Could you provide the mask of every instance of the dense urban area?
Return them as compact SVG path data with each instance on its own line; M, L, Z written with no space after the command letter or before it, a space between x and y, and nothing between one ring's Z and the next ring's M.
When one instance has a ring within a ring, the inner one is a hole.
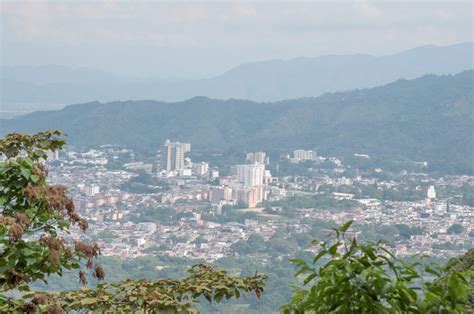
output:
M446 258L460 254L473 245L474 178L470 176L432 176L422 172L427 163L416 162L413 171L390 172L380 168L370 169L362 167L371 157L364 154L354 154L354 165L345 165L339 158L320 156L314 151L301 149L287 154L280 154L272 161L265 152L242 152L239 164L229 164L219 167L206 160L193 162L187 155L191 155L191 144L168 141L150 162L141 161L131 149L107 144L94 149L82 150L68 149L49 156L50 182L67 186L80 213L85 216L94 227L85 234L79 231L71 236L97 241L101 246L103 255L132 258L149 255L160 255L213 262L225 257L248 253L254 250L266 251L281 258L297 250L311 250L310 241L314 238L322 238L334 226L349 220L354 220L353 236L369 240L384 239L398 256L421 254ZM225 162L226 156L219 156Z

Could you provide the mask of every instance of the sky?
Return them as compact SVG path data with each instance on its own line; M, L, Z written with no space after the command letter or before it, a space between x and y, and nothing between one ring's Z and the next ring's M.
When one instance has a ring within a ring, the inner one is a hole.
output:
M179 78L195 79L213 76L222 73L239 64L270 59L289 59L302 56L309 57L331 54L344 54L361 53L375 55L387 55L426 44L447 45L473 40L473 3L469 1L356 1L270 2L266 1L252 2L220 2L96 1L40 1L16 1L0 0L1 65L38 65L53 64L77 67L91 67L114 73L138 77Z

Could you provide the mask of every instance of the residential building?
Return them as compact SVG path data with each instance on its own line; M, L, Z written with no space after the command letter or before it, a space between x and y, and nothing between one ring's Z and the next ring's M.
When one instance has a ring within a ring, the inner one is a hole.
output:
M178 171L184 169L185 163L185 154L191 150L191 144L188 143L172 142L168 139L162 147L161 158L162 159L160 164L162 169L168 172L173 171Z

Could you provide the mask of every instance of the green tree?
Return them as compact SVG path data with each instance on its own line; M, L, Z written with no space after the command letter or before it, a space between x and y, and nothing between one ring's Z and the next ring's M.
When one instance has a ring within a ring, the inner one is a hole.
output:
M75 212L73 200L69 197L65 187L48 185L46 180L47 171L43 164L47 157L46 152L59 150L65 143L61 137L62 133L58 131L46 131L34 135L18 134L10 134L0 141L0 154L4 159L0 164L0 206L1 210L0 219L0 308L8 302L4 295L7 290L17 289L23 291L29 290L29 283L36 280L42 280L46 282L46 277L50 274L62 274L64 270L75 270L81 268L81 260L87 260L86 267L93 270L95 278L103 279L104 274L100 265L94 263L94 259L99 255L99 248L97 244L89 244L77 241L68 241L57 234L62 232L67 234L71 224L79 226L84 232L88 227L88 223ZM84 270L79 270L79 279L83 284L86 280Z
M247 241L248 245L252 248L252 251L257 252L265 250L265 241L263 237L257 234L254 234L250 236Z
M219 302L224 299L239 298L242 292L254 292L259 299L263 290L263 282L266 277L258 274L244 278L237 278L229 275L223 270L217 270L208 265L195 265L188 271L189 276L182 279L160 279L153 281L142 279L137 281L128 279L116 284L100 284L95 288L84 288L79 290L56 293L42 294L45 298L55 301L64 311L75 311L93 313L197 313L196 305L201 297L210 302Z
M463 226L459 224L454 224L450 226L447 231L450 234L459 234L463 232L464 230Z
M463 256L457 257L452 259L447 263L446 268L449 271L461 272L465 273L469 281L471 288L469 294L469 304L473 310L474 308L474 248L470 248Z
M465 276L460 272L453 270L449 271L433 264L423 266L423 270L419 270L420 266L419 262L408 264L398 259L379 242L363 244L347 237L347 231L353 222L348 222L344 226L334 229L335 240L330 242L313 243L319 245L320 249L313 259L311 264L302 259L291 260L297 265L298 271L296 275L302 278L304 286L311 286L297 289L291 302L284 306L284 313L464 313L469 309L468 298L469 284ZM426 272L435 278L428 281L422 278ZM324 263L320 268L314 267L317 262ZM417 285L422 285L420 294Z
M413 235L419 235L423 234L423 229L418 227L411 227L405 224L396 224L394 227L398 229L399 233L399 234L402 238L409 239Z

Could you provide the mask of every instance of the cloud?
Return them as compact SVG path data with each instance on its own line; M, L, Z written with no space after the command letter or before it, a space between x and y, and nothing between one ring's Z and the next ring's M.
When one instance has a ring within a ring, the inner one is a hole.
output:
M0 8L2 46L6 52L2 58L2 63L36 63L53 62L104 67L127 71L136 69L138 73L149 68L146 63L155 62L163 70L165 62L174 68L187 64L186 75L213 74L238 63L261 59L282 58L328 54L360 53L385 54L428 43L443 44L472 40L472 3L468 1L460 2L413 1L407 2L375 1L336 1L294 2L214 2L210 3L192 2L115 1L3 1ZM121 55L140 55L153 56L154 60L122 60ZM34 57L30 51L38 52Z

